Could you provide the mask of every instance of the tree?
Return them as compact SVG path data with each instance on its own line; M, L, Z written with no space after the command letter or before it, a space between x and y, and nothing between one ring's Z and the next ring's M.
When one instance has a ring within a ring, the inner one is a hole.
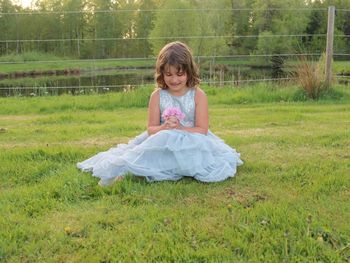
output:
M35 10L26 10L26 14L23 17L21 29L24 30L20 33L27 39L32 39L39 40L38 42L29 43L28 50L33 51L50 52L58 54L63 54L68 51L64 50L65 43L62 41L56 41L40 42L40 40L44 40L58 39L62 38L63 32L63 28L61 19L62 15L60 12L62 11L62 1L55 1L44 0L35 2Z
M84 37L84 29L86 25L85 22L85 17L84 8L86 4L84 0L65 0L63 2L62 11L64 12L62 15L63 31L62 38L67 39L69 44L68 49L70 54L80 57L81 41Z
M154 27L155 11L150 11L155 9L156 7L155 3L151 0L142 0L139 10L137 14L135 28L135 37L143 39L137 41L135 47L135 55L138 57L149 57L152 53L152 47L150 42L148 39L149 36Z
M114 11L113 2L110 0L94 0L89 3L89 11L93 14L89 21L90 21L89 30L90 34L88 38L99 39L89 43L87 46L88 48L84 51L89 51L83 56L90 57L104 58L116 55L114 50L115 44L115 40L110 40L110 39L121 36L121 28L120 23L118 23L117 17Z
M347 0L314 0L307 3L315 10L312 10L310 21L307 27L306 32L309 34L326 34L327 32L328 11L327 10L329 6L335 6L336 10L335 18L334 33L336 36L334 39L334 51L337 53L345 53L350 51L350 39L342 36L350 34L350 12L346 12L338 11L338 9L350 9L350 2ZM323 52L326 48L326 37L316 37L310 37L305 40L305 45L311 50L318 52Z
M272 0L255 0L253 4L253 25L256 31L259 35L256 48L254 52L258 54L278 54L292 52L299 48L302 39L291 35L299 35L304 33L308 23L310 11L306 10L297 10L298 8L305 9L304 0L291 0L287 2L286 1ZM297 15L302 11L302 15ZM295 8L295 11L290 9ZM277 36L279 35L286 35L284 36Z
M136 22L139 6L140 8L140 2L136 0L120 0L116 2L116 6L121 11L117 13L118 17L118 21L120 21L122 31L121 32L121 40L117 42L118 48L118 52L121 57L134 57L136 53L137 46L136 37Z
M199 27L199 22L192 5L188 1L182 0L168 0L163 4L159 10L157 10L155 23L150 35L150 42L153 48L153 54L156 55L163 46L167 43L174 41L180 41L184 42L190 46L191 48L195 50L196 44L198 41L198 37L200 32Z
M16 28L15 26L16 24L15 17L12 15L6 13L13 13L15 12L15 8L9 0L0 0L0 13L1 11L0 20L0 38L2 42L0 42L0 53L1 55L6 54L8 54L10 50L13 51L13 45L9 42L5 40L7 40L16 39L16 35L15 32Z
M216 1L204 0L197 3L197 7L199 11L196 12L196 21L198 21L198 30L197 35L203 36L207 36L210 38L198 38L193 47L194 50L197 55L215 55L213 56L222 55L227 55L229 52L229 47L228 45L230 41L227 37L231 34L230 33L231 4L230 0L220 0Z

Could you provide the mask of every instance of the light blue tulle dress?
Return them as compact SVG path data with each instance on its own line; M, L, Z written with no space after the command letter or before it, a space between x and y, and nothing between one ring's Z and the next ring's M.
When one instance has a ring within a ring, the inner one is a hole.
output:
M118 176L122 176L128 173L138 176L144 177L150 182L168 180L178 180L186 176L191 177L203 182L216 182L224 180L235 175L237 166L244 164L240 158L240 154L234 149L225 144L223 140L216 136L210 131L205 135L198 133L193 133L174 129L172 130L164 130L152 135L148 135L147 130L125 144L120 144L104 152L99 153L84 161L77 164L77 167L83 171L92 172L93 176L100 178L99 184L103 186L112 184ZM181 121L182 126L194 127L195 121L195 95L196 89L192 88L188 92L181 96L173 96L166 90L160 90L160 108L161 114L166 109L170 107L179 107L186 117ZM161 124L164 120L161 116Z

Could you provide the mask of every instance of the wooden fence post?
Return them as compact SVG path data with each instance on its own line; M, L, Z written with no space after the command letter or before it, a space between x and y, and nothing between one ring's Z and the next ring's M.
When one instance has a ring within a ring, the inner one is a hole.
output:
M334 25L335 7L333 6L329 6L328 9L328 17L327 36L326 57L325 73L326 77L326 83L325 83L328 89L331 85L332 79L332 68L333 50L334 30Z

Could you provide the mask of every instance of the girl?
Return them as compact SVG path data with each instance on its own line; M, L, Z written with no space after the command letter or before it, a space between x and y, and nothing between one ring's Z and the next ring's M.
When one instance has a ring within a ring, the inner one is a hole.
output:
M181 42L172 42L163 47L157 58L155 78L158 88L151 94L148 111L148 129L127 144L120 144L115 147L94 156L76 165L84 171L91 171L93 175L100 178L99 184L103 186L110 185L115 181L123 178L126 173L131 173L137 176L145 177L147 181L178 180L185 176L192 177L203 182L215 182L224 180L235 175L237 166L243 164L238 153L227 145L223 141L208 130L208 107L206 95L198 86L199 82L198 70L189 48Z

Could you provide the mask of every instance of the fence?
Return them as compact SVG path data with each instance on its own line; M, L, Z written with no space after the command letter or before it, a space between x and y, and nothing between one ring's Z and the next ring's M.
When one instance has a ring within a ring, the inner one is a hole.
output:
M129 36L125 33L123 37L106 37L96 33L94 38L86 37L72 28L72 37L52 38L24 38L21 34L20 28L16 27L15 38L0 39L1 50L3 54L15 49L17 53L24 51L38 50L53 47L53 52L60 52L69 46L76 51L78 56L81 56L84 49L93 47L103 49L106 54L104 58L64 59L38 59L34 61L8 61L4 60L0 61L0 67L11 66L20 66L26 70L11 72L0 72L0 90L7 91L11 89L18 94L25 90L34 91L29 94L47 94L48 90L70 90L74 94L80 93L91 90L101 90L105 92L111 90L142 86L153 82L149 74L146 81L143 77L136 82L119 84L111 83L91 82L91 85L83 85L80 81L63 85L58 84L52 85L43 84L39 81L29 85L19 84L9 84L9 79L18 77L51 76L69 75L69 71L59 70L62 63L69 67L100 69L106 68L102 64L107 63L107 68L113 67L116 72L121 70L124 75L140 70L152 69L155 61L155 55L137 56L128 49L137 48L142 53L143 48L149 48L149 43L157 44L175 40L189 41L199 46L205 42L210 43L209 47L213 47L212 53L201 53L199 48L194 50L195 57L203 69L207 68L207 74L202 76L203 82L212 85L235 85L265 81L282 81L293 80L289 75L278 74L274 76L262 74L258 77L250 76L245 77L241 69L251 65L253 60L264 60L270 62L269 66L274 70L282 70L284 61L291 60L296 57L305 56L312 58L319 58L324 50L316 50L316 52L297 52L255 53L238 54L221 47L230 43L240 43L265 39L273 39L277 42L291 41L295 39L302 41L315 38L327 44L326 67L327 82L330 83L332 74L331 65L332 59L340 58L348 60L350 53L333 51L333 43L338 38L345 39L346 44L350 35L334 33L334 27L335 7L330 7L328 13L328 30L322 34L297 33L293 34L225 34L220 28L212 34L183 35L139 36L130 31ZM138 12L149 14L153 12L193 12L198 13L217 12L214 21L216 25L222 25L220 14L230 12L244 12L251 13L253 9L176 9L156 10L152 9L144 10L95 10L95 15L100 14L104 15L124 12L128 14ZM62 11L58 12L14 12L0 13L0 18L12 17L17 25L23 16L55 16L59 17L81 15L86 16L86 11ZM310 9L275 9L263 10L267 12L310 12ZM39 72L34 69L49 66L56 70L47 69ZM343 81L348 81L349 75L336 76ZM231 72L226 73L228 65L236 65ZM311 11L327 12L327 9L311 9ZM337 9L337 12L350 13L347 9ZM77 72L86 74L93 71L80 70ZM116 52L117 48L128 52ZM109 51L114 57L108 57ZM103 70L96 70L97 74ZM260 65L254 63L256 68Z

